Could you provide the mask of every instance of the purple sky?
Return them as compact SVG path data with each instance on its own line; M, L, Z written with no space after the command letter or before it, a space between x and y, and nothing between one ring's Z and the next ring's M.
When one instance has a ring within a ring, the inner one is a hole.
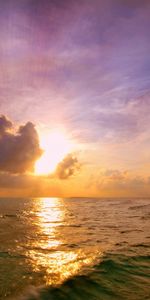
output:
M1 30L0 49L1 64L0 69L0 112L8 117L19 125L29 121L40 127L42 123L49 128L62 124L79 143L85 143L90 150L91 144L96 148L97 153L101 153L101 146L106 154L106 161L113 161L113 157L107 157L108 147L116 147L110 150L118 157L118 166L123 160L122 168L129 169L139 162L138 172L142 169L147 174L146 167L148 159L147 150L150 146L150 30L150 0L42 0L6 0L0 2L0 26ZM132 163L129 154L127 159L127 149L130 149ZM113 162L109 169L114 169ZM90 158L90 163L95 159ZM140 144L141 150L137 150Z

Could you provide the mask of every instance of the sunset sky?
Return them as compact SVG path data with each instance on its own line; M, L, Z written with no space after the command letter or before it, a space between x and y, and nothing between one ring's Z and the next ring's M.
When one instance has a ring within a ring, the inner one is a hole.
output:
M150 196L150 0L144 0L12 0L0 1L0 105L0 196L37 196L41 197L54 196L62 197L83 196L107 197L140 196Z

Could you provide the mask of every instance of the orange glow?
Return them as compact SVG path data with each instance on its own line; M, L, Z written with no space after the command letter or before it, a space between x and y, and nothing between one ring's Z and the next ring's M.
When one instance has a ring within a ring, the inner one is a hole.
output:
M27 248L30 248L26 251L26 255L31 261L33 270L36 272L42 271L44 275L44 282L48 285L55 284L59 284L68 278L77 274L85 268L94 264L98 260L102 260L103 252L98 250L97 246L92 246L93 252L91 256L91 248L87 249L73 248L75 249L64 248L66 241L66 237L62 235L62 227L64 227L67 237L67 227L69 227L70 223L67 223L65 218L67 211L64 202L63 198L39 198L37 203L35 200L36 210L36 214L34 217L34 221L37 226L36 229L36 234L42 238L36 240L30 240Z
M40 139L40 143L41 147L44 151L44 152L40 159L36 162L35 167L35 174L38 175L47 174L52 173L55 169L57 165L68 153L72 151L73 147L73 145L69 139L67 137L63 131L59 130L54 130L56 131L51 131L49 134L41 135Z

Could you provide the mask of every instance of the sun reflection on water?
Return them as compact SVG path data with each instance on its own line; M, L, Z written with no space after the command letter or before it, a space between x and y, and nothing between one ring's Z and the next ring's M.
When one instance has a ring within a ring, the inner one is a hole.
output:
M58 232L57 227L61 226L64 218L63 213L64 215L64 210L62 209L63 205L62 203L62 199L58 198L42 198L38 199L38 205L36 202L36 207L35 211L36 213L34 223L35 221L38 228L38 236L41 238L36 240L36 246L38 246L38 249L42 249L51 250L61 244L61 240L59 238L57 234Z
M62 226L66 226L66 236L67 234L67 222L66 211L63 199L57 198L40 198L36 206L35 210L34 221L36 224L37 232L35 232L36 238L34 241L34 243L28 252L28 256L34 272L42 273L44 282L48 285L51 284L56 284L60 283L64 280L76 274L84 267L88 266L95 260L98 255L96 251L92 256L80 249L78 247L70 250L67 246L65 247L66 238L61 232Z

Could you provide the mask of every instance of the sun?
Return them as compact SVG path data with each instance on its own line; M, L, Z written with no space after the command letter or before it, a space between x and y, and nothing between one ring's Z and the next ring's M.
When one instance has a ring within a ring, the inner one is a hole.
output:
M40 135L40 145L43 150L44 150L43 154L39 160L35 163L35 169L34 171L36 175L46 175L51 173L56 169L57 165L68 153L72 151L73 146L72 142L68 139L64 132L60 130L54 130L48 133Z

